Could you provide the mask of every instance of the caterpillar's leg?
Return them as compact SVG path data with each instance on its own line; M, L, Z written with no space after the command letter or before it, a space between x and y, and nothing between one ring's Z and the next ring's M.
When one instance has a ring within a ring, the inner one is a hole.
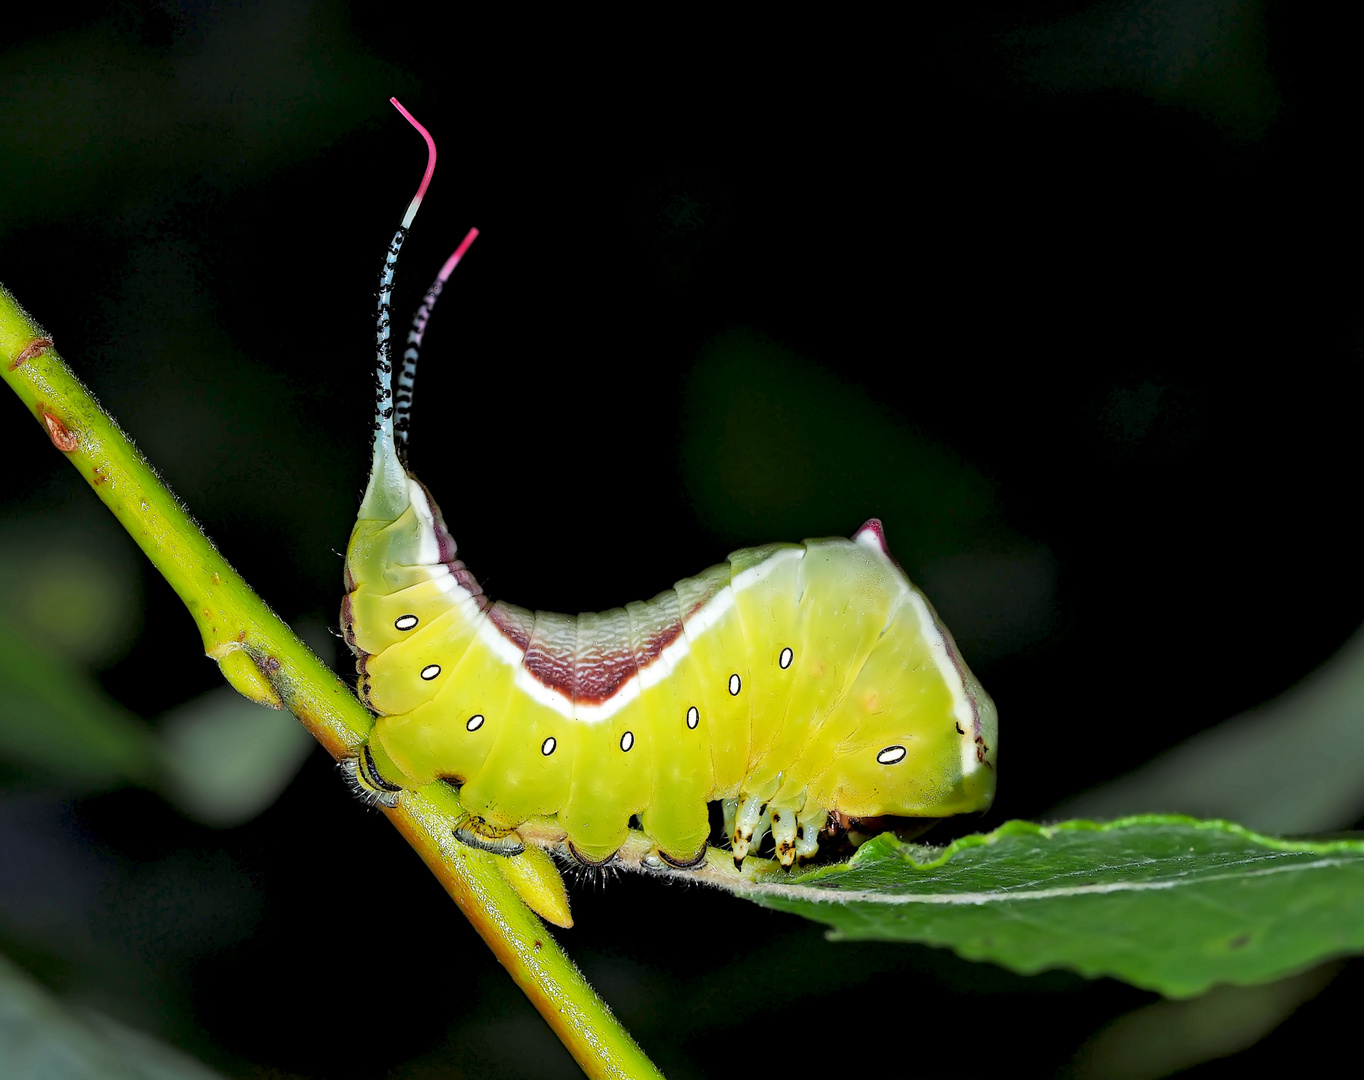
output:
M525 845L519 834L513 829L495 827L480 818L469 817L452 830L456 839L470 847L493 854L505 856L518 856L525 850Z
M770 830L772 821L772 814L770 806L764 802L762 809L762 815L754 829L752 837L749 843L749 854L757 851Z
M392 810L397 806L402 787L385 780L376 766L371 748L367 742L361 747L357 757L344 759L339 763L343 777L354 794L369 805L379 805Z
M736 798L727 798L722 800L723 826L724 834L729 837L733 837L735 833L735 826L740 800Z
M798 816L801 837L796 841L795 852L796 858L802 860L813 857L818 851L818 839L828 820L828 812L821 808L807 805Z
M798 830L797 810L792 806L769 807L770 812L772 831L777 857L783 867L789 869L793 866L796 856L796 842Z
M740 805L731 842L734 850L734 859L736 868L741 868L744 859L759 848L770 829L772 817L769 805L762 796L745 796Z
M681 858L671 855L659 848L655 849L658 856L667 866L679 870L695 870L704 865L707 855L707 846L703 843L698 852L690 858Z
M569 856L580 866L593 870L603 869L616 861L618 852L614 851L599 859L595 859L580 851L571 839L566 841L566 845Z
M739 801L731 833L731 842L736 869L741 867L744 860L753 844L754 831L763 817L766 805L759 795L745 795Z

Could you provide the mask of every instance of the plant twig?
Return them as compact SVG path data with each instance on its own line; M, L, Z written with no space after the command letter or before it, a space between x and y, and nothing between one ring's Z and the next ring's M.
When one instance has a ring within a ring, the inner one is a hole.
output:
M81 474L183 600L200 631L207 655L216 660L228 681L251 700L291 711L336 759L351 755L367 736L373 719L342 681L313 654L228 564L123 432L61 360L52 343L5 288L0 285L0 372L57 448ZM518 898L497 869L495 856L460 845L450 834L449 821L460 813L454 794L440 784L407 795L386 815L422 858L587 1075L594 1078L648 1078L661 1076L533 913Z

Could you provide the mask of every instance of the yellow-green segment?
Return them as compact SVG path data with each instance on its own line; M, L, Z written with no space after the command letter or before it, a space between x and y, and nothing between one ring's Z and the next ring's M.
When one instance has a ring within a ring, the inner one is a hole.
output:
M623 844L634 815L666 861L687 866L703 851L709 831L707 803L726 801L735 856L741 860L770 828L782 864L813 854L826 823L891 815L933 818L986 809L994 796L996 712L933 610L888 554L879 523L870 521L853 539L824 539L745 550L645 603L572 617L491 603L455 554L455 545L429 492L408 477L405 500L370 518L375 500L367 500L348 547L343 624L357 655L362 695L380 715L368 744L377 778L397 788L416 788L444 778L461 785L461 803L477 829L499 836L534 816L555 816L583 861L605 861ZM389 472L381 439L375 469Z

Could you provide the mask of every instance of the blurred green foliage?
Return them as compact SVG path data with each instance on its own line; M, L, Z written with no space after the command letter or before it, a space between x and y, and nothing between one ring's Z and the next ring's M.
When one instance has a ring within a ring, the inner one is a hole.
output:
M251 703L226 686L197 696L163 716L155 727L120 706L101 687L89 671L116 659L135 637L139 620L139 574L120 544L108 544L108 518L34 513L22 525L0 530L0 584L9 600L0 619L0 760L31 769L75 790L92 791L130 783L159 790L196 819L215 826L237 825L257 815L275 800L313 748L313 740L291 716Z
M255 705L228 686L202 695L162 718L162 755L166 768L164 786L170 798L199 821L216 826L235 826L251 819L273 803L314 748L313 740L291 715Z
M0 621L0 681L5 687L0 699L0 751L7 759L40 768L83 785L101 787L117 782L152 782L156 775L157 756L154 736L144 723L108 699L84 672L62 659L54 650L31 642L25 633Z
M0 955L0 1060L8 1080L212 1080L219 1075L184 1055L101 1014L89 1011L79 1013L66 1007Z
M86 216L122 198L137 198L147 160L156 160L162 186L192 182L218 188L245 184L303 152L317 152L378 112L374 105L409 82L400 71L367 51L339 17L339 6L292 4L205 11L207 32L191 51L172 56L120 30L116 17L24 41L9 41L3 52L8 76L0 88L0 160L35 165L0 169L0 233L70 215Z
M926 556L957 551L979 537L987 523L1002 531L990 485L979 471L948 447L908 425L899 414L872 401L865 390L796 355L770 337L751 330L734 329L707 343L689 374L682 403L683 438L679 450L683 474L700 518L723 540L736 546L755 536L806 537L829 521L844 521L849 534L869 517L882 518L895 551L922 564Z
M0 618L0 756L91 789L123 782L153 783L159 771L154 733L142 721L109 698L94 680L88 670L108 663L129 647L137 632L140 612L139 577L120 546L100 542L118 527L87 514L32 516L0 528L0 594L6 598Z
M1292 1012L1321 992L1341 968L1339 963L1328 963L1271 983L1255 986L1220 986L1193 1000L1156 1002L1117 1019L1079 1050L1072 1071L1073 1080L1153 1080L1248 1048L1280 1025Z

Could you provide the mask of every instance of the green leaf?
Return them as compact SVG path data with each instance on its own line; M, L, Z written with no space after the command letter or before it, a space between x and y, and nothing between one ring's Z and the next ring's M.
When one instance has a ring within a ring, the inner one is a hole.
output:
M136 639L141 620L141 568L135 546L97 506L60 506L31 514L18 521L0 523L0 595L5 596L4 617L28 639L51 648L58 655L82 667L105 666L123 656Z
M680 449L682 474L701 523L727 542L752 542L755 537L795 537L826 534L835 525L850 531L871 516L883 518L899 555L960 551L965 537L980 538L995 510L993 488L973 466L872 399L870 395L752 330L731 330L707 344L688 378L683 405L685 437Z
M1333 658L1279 698L1203 732L1128 775L1064 803L1053 812L1056 817L1116 818L1139 813L1172 813L1233 819L1257 830L1272 833L1304 834L1346 828L1364 813L1364 631L1357 631Z
M992 961L1024 974L1064 967L1088 976L1110 976L1175 997L1193 996L1218 983L1249 985L1284 976L1328 957L1364 951L1364 841L1311 842L1266 838L1231 823L1176 817L1138 817L1105 824L1077 821L1048 826L1012 821L992 833L964 838L941 850L903 843L885 834L865 844L847 864L811 870L783 882L773 875L735 889L755 902L831 925L834 939L908 941L950 947L965 958Z
M69 1009L5 958L0 956L0 1074L9 1080L214 1080L220 1075L152 1038L96 1013L81 1015Z
M256 816L276 800L316 744L309 734L290 714L252 703L227 686L206 693L168 714L162 725L166 794L189 813L207 824L223 827L240 824Z
M1248 1049L1282 1024L1297 1009L1325 989L1341 968L1340 962L1324 964L1289 977L1253 987L1219 986L1199 998L1158 1001L1116 1018L1080 1049L1066 1074L1073 1080L1157 1080L1202 1063Z
M88 676L54 651L0 619L0 758L35 767L78 783L98 786L125 781L149 783L158 768L158 749L153 733L145 724L110 700Z

